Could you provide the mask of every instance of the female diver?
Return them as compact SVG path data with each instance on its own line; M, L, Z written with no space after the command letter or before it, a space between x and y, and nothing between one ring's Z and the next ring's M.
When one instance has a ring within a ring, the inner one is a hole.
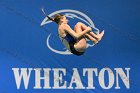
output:
M83 55L87 47L86 38L95 43L95 44L102 39L103 35L104 35L104 31L100 32L102 33L96 34L92 32L90 27L88 27L84 24L80 22L78 22L75 26L73 31L70 26L68 24L68 20L65 18L67 17L61 14L56 14L56 16L55 14L53 18L52 18L48 16L47 16L49 20L50 20L57 23L58 25L58 33L60 38L62 42L69 51L74 54L78 56Z

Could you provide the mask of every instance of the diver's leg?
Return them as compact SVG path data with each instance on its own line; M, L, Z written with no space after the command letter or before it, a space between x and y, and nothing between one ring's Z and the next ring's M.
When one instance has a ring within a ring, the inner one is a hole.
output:
M87 47L86 39L83 37L81 37L81 38L77 40L76 44L74 46L77 51L81 52L85 51L85 50ZM82 31L81 25L77 24L76 24L74 28L74 31L77 33L81 33Z
M85 34L85 37L91 41L96 44L98 43L98 40L94 38L90 35L89 34Z
M92 32L87 33L90 35L95 39L97 39L97 41L100 41L102 38L104 34L104 31L100 32L102 33L96 34L95 33L91 31ZM82 29L83 30L84 30L88 27L86 25L80 22L76 23L80 25L81 25ZM90 38L91 38L91 37L90 36Z

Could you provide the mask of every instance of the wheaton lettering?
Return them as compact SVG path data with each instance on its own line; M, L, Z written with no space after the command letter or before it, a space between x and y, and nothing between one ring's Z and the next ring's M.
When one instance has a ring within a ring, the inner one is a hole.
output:
M121 89L122 86L129 90L130 86L130 82L129 77L130 68L115 68L112 70L109 68L104 68L100 69L94 68L83 68L82 70L82 74L80 74L80 69L79 72L77 68L73 68L72 70L68 72L65 68L12 68L15 80L15 83L17 87L17 89L20 89L21 86L24 86L26 90L27 89L29 88L29 83L34 83L30 85L35 85L31 87L34 89L96 89L98 82L98 88L99 86L103 89L110 89L112 88L117 89ZM84 79L84 83L82 78L87 78L85 79ZM96 85L95 87L95 83L96 81ZM122 84L121 86L120 88L120 84ZM34 78L31 78L32 77ZM33 82L30 82L31 81Z

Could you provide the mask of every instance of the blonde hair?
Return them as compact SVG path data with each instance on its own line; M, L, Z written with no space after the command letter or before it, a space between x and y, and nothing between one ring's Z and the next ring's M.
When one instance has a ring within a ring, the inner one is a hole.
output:
M54 18L52 18L48 16L47 16L49 20L50 20L58 24L59 24L60 20L62 19L64 15L62 14L56 14L52 17Z

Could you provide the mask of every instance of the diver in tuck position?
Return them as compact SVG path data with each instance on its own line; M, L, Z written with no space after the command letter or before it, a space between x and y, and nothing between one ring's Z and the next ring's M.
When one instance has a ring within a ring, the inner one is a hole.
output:
M104 31L100 32L102 33L95 34L95 33L91 31L92 29L84 24L80 22L78 22L75 26L73 31L70 26L68 24L68 20L65 18L67 17L61 14L57 14L52 17L54 18L52 18L48 16L47 16L49 20L50 20L57 23L58 25L58 33L60 38L62 42L69 51L74 54L78 56L83 55L87 47L86 38L93 42L93 43L97 44L102 38L104 34Z

